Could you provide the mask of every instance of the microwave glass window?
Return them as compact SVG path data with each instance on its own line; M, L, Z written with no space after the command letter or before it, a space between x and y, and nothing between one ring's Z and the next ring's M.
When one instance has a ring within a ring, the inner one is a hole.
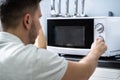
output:
M80 47L84 47L85 45L85 27L83 26L55 26L55 45L59 46L72 47L79 48Z

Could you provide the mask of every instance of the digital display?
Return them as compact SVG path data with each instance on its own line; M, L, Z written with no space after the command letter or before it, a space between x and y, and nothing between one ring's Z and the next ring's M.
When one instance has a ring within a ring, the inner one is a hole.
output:
M55 45L59 46L72 47L79 47L77 48L81 47L84 47L85 45L85 27L83 26L55 26L54 30L55 28Z

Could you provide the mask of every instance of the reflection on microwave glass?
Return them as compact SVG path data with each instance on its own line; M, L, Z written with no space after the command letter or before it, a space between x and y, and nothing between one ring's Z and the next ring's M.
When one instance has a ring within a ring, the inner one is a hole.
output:
M55 37L55 44L60 46L73 47L85 46L85 36L84 38L85 32L85 27L83 26L56 26L55 29L55 34L56 32Z

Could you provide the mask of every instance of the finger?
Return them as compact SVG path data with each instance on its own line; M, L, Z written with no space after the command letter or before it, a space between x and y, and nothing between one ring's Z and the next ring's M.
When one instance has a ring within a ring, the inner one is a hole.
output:
M98 36L97 41L103 41L104 43L104 41L103 37L99 37Z

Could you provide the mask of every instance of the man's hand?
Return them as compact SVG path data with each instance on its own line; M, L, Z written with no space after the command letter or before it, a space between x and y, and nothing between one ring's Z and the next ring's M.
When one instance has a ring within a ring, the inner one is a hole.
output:
M101 38L97 38L94 42L91 47L91 52L95 53L93 54L99 57L107 50L107 47L103 39Z

